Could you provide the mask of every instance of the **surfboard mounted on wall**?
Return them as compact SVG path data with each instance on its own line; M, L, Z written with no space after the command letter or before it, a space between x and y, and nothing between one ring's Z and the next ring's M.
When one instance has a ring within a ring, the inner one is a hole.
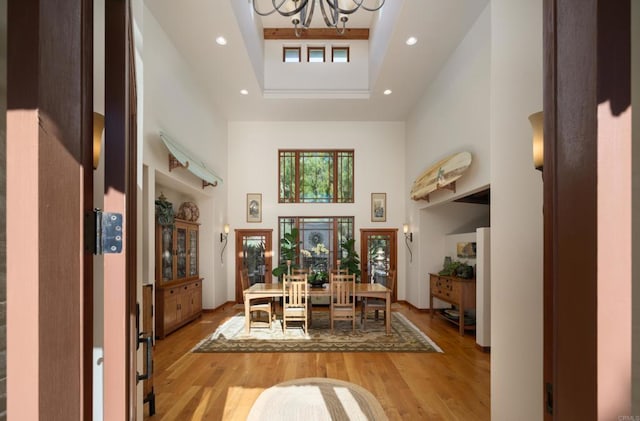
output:
M469 167L472 161L472 155L468 152L461 152L443 159L438 162L423 172L415 181L412 188L410 197L414 200L424 200L429 201L429 195L433 192L438 190L447 189L455 192L455 183Z

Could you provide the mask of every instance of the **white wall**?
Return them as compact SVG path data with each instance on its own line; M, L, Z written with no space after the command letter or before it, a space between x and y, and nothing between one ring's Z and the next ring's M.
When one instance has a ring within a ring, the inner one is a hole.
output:
M449 218L437 210L430 212L431 207L478 190L488 186L490 177L489 152L489 94L490 72L490 9L488 5L450 58L408 118L405 163L404 199L407 205L407 220L414 235L413 248L414 258L412 263L407 260L407 296L412 304L420 308L428 308L428 285L425 279L428 273L442 268L444 234L449 234L455 226L437 226ZM430 198L431 202L409 200L409 192L414 181L421 173L440 159L460 151L470 151L474 160L469 169L456 183L456 193L446 190L433 193ZM461 218L475 218L461 209ZM461 220L450 220L449 224L462 224Z
M369 86L368 41L362 40L351 40L347 43L339 40L328 41L278 40L266 40L265 44L264 65L264 82L265 95L272 91L279 91L283 93L298 90L309 93L315 91L320 95L324 91L364 92L368 93ZM350 47L350 63L333 63L331 56L332 47ZM291 47L301 47L301 63L285 63L282 58L284 46ZM307 63L307 47L325 47L325 63Z
M154 201L160 194L160 189L166 189L178 202L174 204L174 209L178 208L183 198L195 201L200 209L200 274L203 278L203 308L213 308L225 302L228 295L225 277L226 273L220 265L219 255L220 249L219 234L226 220L227 196L227 183L203 189L200 180L184 169L168 170L168 152L157 134L162 130L204 162L226 181L227 175L227 124L203 93L201 85L147 7L144 6L144 148L143 157L149 190L144 198L148 211L154 211ZM147 229L149 233L144 251L147 264L144 271L144 282L153 282L155 264L154 249L154 214L146 214Z
M230 122L229 127L229 162L235 163L229 170L229 223L232 229L273 229L273 247L278 248L278 216L355 216L354 232L356 240L356 250L360 249L360 228L397 228L401 236L405 213L403 195L404 123L387 122ZM291 148L354 149L355 157L354 168L355 202L351 204L278 204L278 150ZM383 223L371 223L370 218L371 192L387 192L387 221ZM261 193L263 204L262 223L246 223L246 193ZM228 300L234 299L235 286L233 273L234 267L233 253L226 252L227 266ZM405 299L403 269L401 265L398 275L398 299ZM398 261L402 262L405 257L405 248L398 244ZM235 239L230 234L228 251L235 250ZM272 263L277 266L277 257Z
M491 359L491 403L492 419L540 420L543 416L543 258L542 181L540 173L534 170L532 162L532 136L528 116L542 108L542 2L535 0L493 0L491 4L491 30L492 34L491 57L491 283L492 338Z
M487 6L428 89L407 120L406 189L407 197L414 181L422 172L441 159L459 151L470 151L473 160L471 166L457 182L457 196L479 189L489 183L489 121L490 45L491 39L489 6ZM430 201L434 203L450 200L452 193L446 190L431 194ZM428 204L425 202L419 202L411 208L415 210Z
M477 240L476 281L476 343L484 348L491 346L491 234L491 228L478 228L476 232Z

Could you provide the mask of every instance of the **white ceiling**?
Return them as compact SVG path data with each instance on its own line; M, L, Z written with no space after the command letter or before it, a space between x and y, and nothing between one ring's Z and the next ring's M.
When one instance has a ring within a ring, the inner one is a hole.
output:
M251 58L249 51L255 54L260 41L251 37L251 30L258 36L260 27L290 27L290 19L275 14L255 21L250 0L144 0L147 6L192 68L196 78L209 93L217 109L230 121L299 120L404 121L429 84L489 1L487 0L388 0L380 14L360 11L350 17L349 27L372 25L370 47L371 67L373 71L370 99L266 99L262 97L261 76L257 76L252 65L261 62L259 54ZM217 45L214 38L223 35L229 42L223 47ZM418 43L410 47L404 43L409 36L418 37ZM394 92L387 96L381 94L387 88ZM248 89L249 95L240 95L240 89ZM320 17L320 11L316 9L314 20Z

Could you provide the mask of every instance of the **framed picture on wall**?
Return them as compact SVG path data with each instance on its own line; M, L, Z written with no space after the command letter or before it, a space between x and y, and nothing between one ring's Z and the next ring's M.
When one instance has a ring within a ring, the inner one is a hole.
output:
M386 222L387 215L386 206L386 193L371 193L371 222Z
M262 193L247 193L247 222L252 223L258 223L262 221Z
M457 251L457 257L462 258L471 258L476 259L476 242L458 242L456 247Z

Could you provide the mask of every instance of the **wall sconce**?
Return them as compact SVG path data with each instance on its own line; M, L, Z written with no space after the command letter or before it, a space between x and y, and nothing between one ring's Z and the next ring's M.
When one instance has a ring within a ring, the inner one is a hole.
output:
M533 161L535 169L543 171L543 163L544 149L543 135L544 131L543 120L543 111L529 115L529 120L531 124L533 132Z
M412 261L412 251L409 245L409 242L412 242L413 238L413 233L409 231L409 225L405 223L404 225L403 223L403 231L405 238L405 243L410 254L410 264Z
M224 232L220 233L220 242L224 242L224 244L221 251L221 261L222 265L224 263L223 259L223 255L227 245L228 240L228 236L230 229L228 224L224 224L223 231Z

